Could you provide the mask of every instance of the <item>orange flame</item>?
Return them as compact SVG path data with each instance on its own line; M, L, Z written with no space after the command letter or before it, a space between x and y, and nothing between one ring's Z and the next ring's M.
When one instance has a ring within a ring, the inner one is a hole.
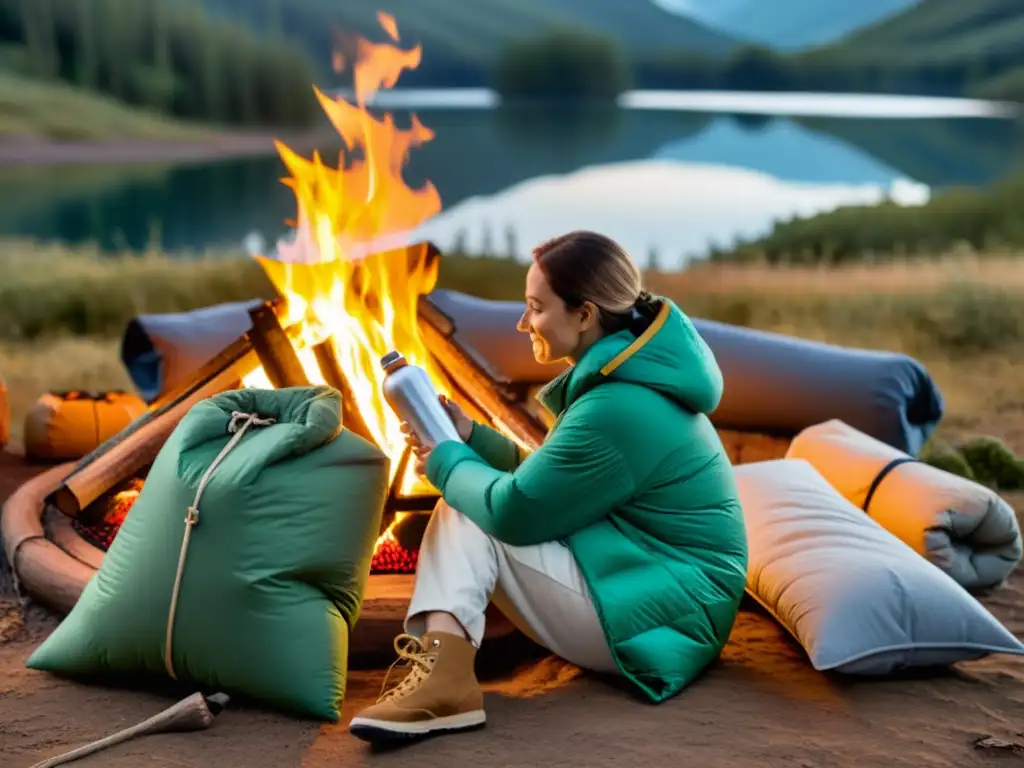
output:
M410 150L432 139L434 134L414 117L408 129L397 128L390 114L374 117L365 104L381 88L392 88L403 70L417 67L422 56L419 46L405 51L390 43L375 43L359 39L354 64L355 103L330 98L314 87L315 94L344 143L337 170L325 166L317 152L307 161L279 141L275 144L291 175L283 182L293 189L298 206L294 241L279 243L277 259L258 258L279 293L286 299L286 325L301 323L303 332L296 348L310 382L324 383L310 346L330 336L360 414L377 445L392 458L392 480L405 445L399 420L380 395L384 376L379 358L396 348L412 363L425 367L440 393L449 393L448 383L420 337L417 319L417 299L435 287L437 264L410 263L400 245L406 245L410 232L441 210L440 198L432 183L414 190L403 181L402 172ZM394 18L380 12L377 20L394 42L399 40ZM244 379L246 387L270 387L266 374L260 369ZM407 490L418 481L410 469L401 486ZM379 245L386 239L388 252ZM345 62L339 55L334 65Z

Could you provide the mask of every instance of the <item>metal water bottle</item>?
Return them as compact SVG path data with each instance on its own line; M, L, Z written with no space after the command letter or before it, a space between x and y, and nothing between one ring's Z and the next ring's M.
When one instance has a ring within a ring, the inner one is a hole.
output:
M400 418L408 423L422 444L431 448L446 440L462 441L451 418L439 401L439 397L426 371L422 368L408 363L398 351L393 351L381 358L381 365L386 374L382 388L385 399Z

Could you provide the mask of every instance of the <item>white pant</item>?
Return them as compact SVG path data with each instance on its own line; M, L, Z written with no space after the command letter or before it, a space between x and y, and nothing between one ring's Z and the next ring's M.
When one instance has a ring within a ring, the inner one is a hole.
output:
M616 672L617 668L609 649L587 586L570 549L557 541L522 548L509 546L490 537L464 515L441 501L437 506L427 526L419 553L415 587L405 624L408 633L418 636L423 633L426 613L442 612L451 613L460 623L478 648L484 635L486 607L491 600L518 629L551 652L580 667L601 672Z

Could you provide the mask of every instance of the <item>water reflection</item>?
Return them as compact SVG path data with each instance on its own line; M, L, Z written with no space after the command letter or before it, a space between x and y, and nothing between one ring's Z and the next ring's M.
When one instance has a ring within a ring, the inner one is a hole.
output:
M788 181L889 185L906 175L854 145L830 135L787 120L749 120L747 116L716 118L695 136L662 145L654 154L656 158L748 168Z
M539 149L553 158L563 156L567 151L571 156L592 151L598 151L614 142L624 129L628 130L627 113L610 105L580 108L552 109L539 106L509 106L501 105L493 113L497 139L511 148L530 153Z
M752 238L767 231L774 220L829 210L842 205L877 203L887 196L901 204L916 205L928 201L929 188L904 179L895 179L891 184L863 183L801 183L782 180L751 169L657 160L613 164L527 181L499 194L466 201L446 211L420 229L420 234L445 248L464 248L473 253L524 257L532 245L556 234L578 228L596 229L616 238L643 263L653 256L661 267L678 267L691 257L702 255L710 246L730 244L737 236ZM510 244L508 232L515 232L514 245Z
M483 109L470 107L424 111L421 117L437 137L414 152L405 174L414 185L429 178L439 190L446 211L429 226L441 245L450 246L464 230L468 247L484 247L488 238L497 253L515 239L517 251L557 231L583 225L612 231L640 255L655 246L668 261L765 230L774 218L813 212L852 202L871 202L888 193L908 203L920 202L932 190L953 184L981 184L1003 175L1017 163L1024 145L1015 121L974 119L907 119L774 118L769 115L599 109L561 112L524 108ZM75 242L96 241L106 248L142 248L153 241L170 250L239 245L252 232L272 241L284 233L296 210L291 192L279 182L286 170L277 155L180 166L0 169L0 235L20 235ZM331 159L338 147L322 147L324 156Z

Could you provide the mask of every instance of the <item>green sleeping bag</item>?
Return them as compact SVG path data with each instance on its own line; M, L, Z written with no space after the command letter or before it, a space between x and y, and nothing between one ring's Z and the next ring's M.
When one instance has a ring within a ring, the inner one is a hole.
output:
M341 426L341 396L327 386L276 390L237 390L195 404L161 450L136 501L96 576L92 578L74 609L28 660L29 668L73 676L145 672L189 681L211 691L233 692L296 714L336 722L344 695L350 633L358 617L387 492L389 461L375 446Z

